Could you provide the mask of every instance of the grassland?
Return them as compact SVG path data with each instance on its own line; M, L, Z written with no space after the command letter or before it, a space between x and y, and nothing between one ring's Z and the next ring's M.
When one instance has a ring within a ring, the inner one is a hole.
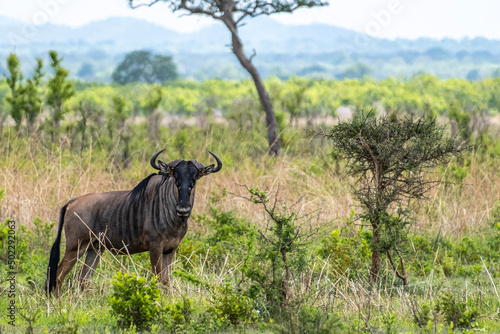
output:
M327 142L305 136L304 128L282 122L283 153L277 158L267 157L262 118L251 100L240 100L241 114L229 114L225 122L219 122L209 116L199 116L195 125L172 122L152 133L148 117L145 122L127 121L126 130L131 138L109 134L104 120L84 142L72 124L78 122L78 116L68 115L61 141L53 142L44 133L43 125L30 136L12 126L4 126L0 144L0 189L5 192L0 202L1 246L0 328L3 332L98 333L133 332L138 329L120 328L118 318L112 314L109 296L115 291L111 282L117 271L150 278L148 254L118 257L106 253L88 289L82 292L74 283L79 269L72 271L59 299L47 299L42 288L60 207L69 199L86 193L130 189L152 172L148 159L158 150L166 147L168 160L181 158L210 163L209 150L218 154L224 162L224 170L199 181L189 232L179 248L171 286L161 288L161 298L154 302L160 311L149 331L158 333L225 332L369 333L395 333L500 332L499 299L497 289L500 282L500 177L499 171L500 143L495 122L474 131L471 139L474 149L449 165L433 171L433 177L451 182L433 190L428 199L411 205L414 223L409 231L411 241L404 255L410 279L408 288L403 286L384 257L380 281L374 286L367 277L370 260L370 236L362 221L354 219L362 211L351 193L354 180L344 174L344 162L336 160ZM270 276L283 277L283 267L269 256L269 245L259 232L268 233L270 221L262 208L243 197L250 197L245 186L269 192L280 210L297 213L296 225L307 235L291 255L292 278L288 303L284 304L272 292L279 279L272 281ZM16 221L15 299L9 298L9 276L7 240L9 223L7 217ZM11 299L16 303L16 327L10 326L6 311ZM266 275L260 281L256 275L257 268ZM444 125L450 122L448 115L442 115Z

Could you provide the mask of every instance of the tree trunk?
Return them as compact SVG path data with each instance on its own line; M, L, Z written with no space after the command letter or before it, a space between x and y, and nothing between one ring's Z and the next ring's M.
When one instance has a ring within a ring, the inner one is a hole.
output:
M276 118L271 100L260 75L256 67L252 64L251 59L247 58L244 52L243 45L239 37L236 24L233 19L232 16L225 15L223 21L231 32L232 40L232 50L242 66L244 67L251 76L255 84L261 103L266 115L266 120L269 148L269 154L275 156L279 155L280 147Z
M386 250L386 253L389 260L397 277L401 279L403 282L404 286L408 286L408 282L405 267L404 261L396 248L396 252L398 255L400 260L401 272L401 274L398 270L396 265L395 265L389 250Z
M281 253L283 262L285 267L285 277L283 285L283 298L285 306L288 305L289 291L289 286L288 286L290 278L290 269L287 260L287 253L285 249L282 249Z
M370 280L373 284L374 283L378 280L379 276L380 266L380 253L379 249L380 239L380 233L379 226L380 228L380 224L377 220L377 222L372 223L373 232L372 247L372 262L370 270Z

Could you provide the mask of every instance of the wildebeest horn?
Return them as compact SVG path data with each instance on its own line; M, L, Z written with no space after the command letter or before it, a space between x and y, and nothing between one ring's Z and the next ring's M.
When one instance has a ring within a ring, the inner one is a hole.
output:
M164 149L158 152L153 155L150 161L151 165L154 169L161 170L160 166L156 163L156 160L159 155L160 154L164 151L166 150Z
M217 172L221 170L223 164L222 163L221 159L215 154L209 151L210 154L214 157L217 162L217 166L216 167L212 169L211 173L213 173Z

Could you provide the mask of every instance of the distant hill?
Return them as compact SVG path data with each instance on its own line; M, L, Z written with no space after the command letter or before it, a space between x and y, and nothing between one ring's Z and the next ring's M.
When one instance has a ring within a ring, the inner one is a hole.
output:
M450 39L437 40L424 38L413 40L400 39L392 40L372 38L347 29L321 24L298 26L284 25L268 17L259 17L249 21L240 31L248 53L256 52L255 62L265 76L274 75L285 78L292 75L320 77L345 77L350 75L369 74L377 78L391 76L410 77L416 73L427 72L444 78L453 77L465 77L472 71L482 77L489 76L500 68L500 41L481 38L456 40ZM34 65L34 57L46 57L47 51L53 48L65 57L65 63L74 77L83 64L90 63L95 71L90 80L108 81L113 69L126 52L138 49L149 49L160 53L173 55L181 73L186 77L201 79L212 77L229 78L247 77L228 48L230 37L225 27L218 23L194 33L179 33L146 21L132 18L114 18L93 22L78 28L49 24L26 33L26 24L0 16L0 57L4 58L14 50L21 58L25 72ZM368 73L360 72L358 68L368 68ZM17 46L12 44L13 39L21 42Z

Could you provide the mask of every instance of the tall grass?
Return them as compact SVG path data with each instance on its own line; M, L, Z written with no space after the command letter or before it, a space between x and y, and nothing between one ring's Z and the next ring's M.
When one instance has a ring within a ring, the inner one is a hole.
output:
M338 321L338 330L352 333L390 331L393 315L400 331L420 331L413 322L413 314L426 303L432 304L443 291L453 291L459 296L479 301L484 320L492 329L499 316L494 312L499 305L493 290L500 283L497 259L480 263L478 276L457 276L446 272L446 260L453 244L445 251L441 248L431 250L432 260L424 260L416 243L411 256L414 268L430 267L430 269L415 269L408 289L404 289L385 261L379 286L372 287L364 275L351 275L352 267L340 273L333 256L324 258L315 251L332 230L340 229L345 237L353 234L356 229L346 225L352 209L357 214L361 211L351 194L352 179L343 175L343 162L334 160L327 143L305 136L302 128L285 128L283 135L287 142L280 157L272 158L265 155L267 147L263 131L254 125L242 130L231 121L227 124L206 123L203 127L181 125L162 129L157 141L148 140L147 125L131 124L131 163L126 167L121 156L122 142L107 142L104 137L88 144L81 154L67 141L78 140L69 137L57 143L51 143L39 133L29 137L20 136L10 127L5 127L0 144L0 189L5 189L5 197L0 203L0 221L10 216L27 229L21 237L31 243L24 248L30 257L22 267L18 282L20 330L29 330L31 321L35 330L93 332L113 328L115 321L109 314L110 307L105 301L111 290L110 282L117 270L143 276L150 276L148 255L116 256L106 253L88 289L82 293L74 284L79 271L73 270L68 276L72 288L63 288L61 299L47 299L42 288L48 252L47 241L55 236L55 229L41 238L35 238L28 233L38 233L33 221L38 217L44 222L57 220L60 207L71 198L88 193L131 189L154 170L148 165L150 156L161 148L168 148L162 160L195 159L207 164L212 163L208 150L215 152L225 162L222 171L202 179L197 184L195 204L188 234L180 247L186 247L177 257L174 267L211 286L222 287L228 282L238 286L243 263L229 251L218 250L217 265L213 265L215 248L205 247L202 251L190 246L212 231L203 217L212 217L212 208L231 214L260 229L265 229L268 223L264 213L242 197L246 191L245 185L275 193L279 190L280 202L291 204L299 214L314 214L313 227L321 227L317 237L309 246L304 270L292 279L291 290L296 304L290 321L275 326L267 322L264 328L276 332L287 332L286 324L294 322L301 324L325 321L312 311L303 311L306 304ZM488 241L495 218L495 204L500 198L500 179L497 153L489 146L481 151L476 150L446 168L434 170L435 177L449 181L430 193L429 199L414 205L415 220L413 234L429 236L429 243L438 239L459 241L466 236ZM173 277L171 286L162 289L162 306L175 303L184 297L194 300L198 317L213 304L213 291L179 274ZM256 310L266 313L266 304L256 304ZM439 333L439 324L435 322L430 332ZM153 329L160 333L165 330L160 324ZM487 277L484 267L490 269Z
M12 127L5 130L0 145L0 188L7 192L1 207L2 220L9 216L30 227L34 218L39 217L44 221L58 220L59 208L69 199L88 193L131 189L154 170L149 165L149 158L157 149L166 148L164 160L173 160L181 157L188 160L196 159L206 164L212 163L208 150L216 152L223 159L224 167L221 172L202 179L197 186L194 214L206 214L210 205L215 201L222 210L235 210L241 216L257 222L262 219L247 201L238 198L245 185L275 192L280 187L280 194L287 203L299 203L299 211L319 213L321 223L336 227L350 214L350 210L359 211L358 205L353 198L350 191L354 181L342 173L343 163L332 159L327 143L306 137L300 128L287 129L287 135L293 139L293 143L279 158L270 158L265 153L265 143L238 144L253 141L256 134L233 133L230 125L213 125L209 129L185 128L165 128L160 139L152 143L139 135L132 154L132 162L130 168L124 168L116 145L112 145L109 151L98 142L90 145L81 155L69 149L64 142L58 145L44 143L44 139L35 136L28 138L18 138ZM500 199L500 175L497 167L498 157L494 154L481 154L473 152L466 157L466 162L455 163L443 169L434 171L434 177L449 182L431 192L428 199L417 204L413 209L416 214L416 231L439 232L459 237L479 231L489 224L494 203ZM181 153L175 141L181 131L188 131L188 136ZM457 169L466 174L463 180L456 177ZM255 149L261 149L259 154L251 154Z

